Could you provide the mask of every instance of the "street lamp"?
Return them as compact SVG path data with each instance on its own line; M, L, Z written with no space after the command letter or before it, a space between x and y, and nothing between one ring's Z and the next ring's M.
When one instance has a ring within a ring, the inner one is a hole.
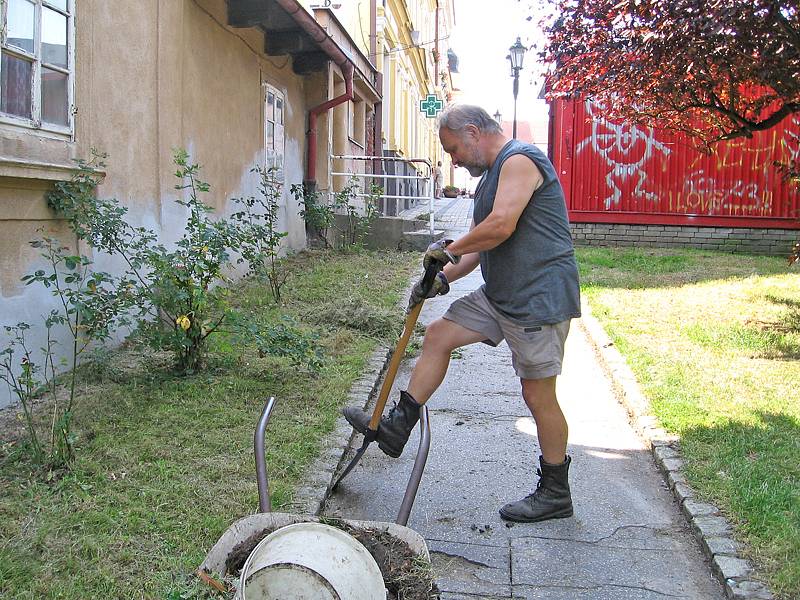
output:
M493 115L494 118L497 123L502 127L501 114L499 110L499 108Z
M513 117L513 138L516 139L517 135L517 118L516 114L517 104L517 100L519 85L519 73L522 69L524 55L527 49L526 47L522 45L519 37L517 37L515 44L510 47L510 52L507 58L510 61L513 80L514 112Z

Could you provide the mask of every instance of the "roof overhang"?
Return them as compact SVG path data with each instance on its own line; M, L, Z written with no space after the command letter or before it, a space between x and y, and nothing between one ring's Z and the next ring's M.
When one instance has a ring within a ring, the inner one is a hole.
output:
M366 57L335 15L331 9L325 8L313 8L314 18L348 57L354 65L356 78L365 84L366 91L372 101L377 101L382 98L377 90L377 81L379 73L370 60Z
M300 76L325 70L331 61L344 69L352 67L357 80L364 83L360 87L375 100L380 99L376 87L377 71L359 49L329 9L316 9L313 16L296 0L227 0L228 16L228 25L237 28L257 28L263 32L265 42L264 53L269 56L289 55L292 59L292 70Z

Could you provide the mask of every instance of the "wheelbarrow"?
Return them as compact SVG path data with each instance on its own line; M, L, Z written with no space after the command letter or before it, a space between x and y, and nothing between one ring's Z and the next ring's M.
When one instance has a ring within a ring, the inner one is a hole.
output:
M415 557L429 564L430 555L424 538L406 525L426 461L430 443L428 415L423 406L420 422L421 433L418 453L396 522L388 522L342 519L331 520L314 516L271 511L269 485L266 469L265 432L276 401L271 397L265 404L254 435L254 447L260 512L239 519L226 530L208 553L196 573L203 581L220 591L232 591L222 580L229 575L228 566L243 552L248 554L236 586L234 600L249 600L272 597L344 600L348 597L341 589L353 585L360 586L357 594L350 597L362 600L387 597L381 577L381 591L371 595L364 591L366 572L374 568L368 557L349 540L325 527L325 523L335 521L338 528L350 532L369 531L405 543ZM299 594L299 585L308 585L308 581L298 583L290 578L308 575L306 579L318 582L319 588L310 595L287 595L269 596L247 591L257 577L267 578L278 568L299 573L286 577L286 573L278 574L291 582L293 593ZM287 534L279 538L282 531L288 532L291 525L295 542L286 543ZM277 554L269 555L270 545ZM304 524L312 524L303 531Z
M228 567L234 554L248 553L241 571L234 600L252 600L256 598L330 598L334 600L369 600L387 597L385 587L369 592L366 587L377 584L369 579L369 572L377 566L371 557L364 556L363 546L326 526L325 521L334 521L315 516L272 512L266 468L265 432L276 401L271 397L265 405L254 434L254 449L260 512L240 519L228 528L209 552L197 572L200 578L220 591L228 589L216 576L228 576ZM430 556L424 537L406 526L419 486L430 448L430 426L427 406L420 407L420 438L417 454L395 523L345 519L335 519L340 530L377 532L406 544L414 556L430 565ZM407 343L422 307L421 302L409 310L403 333L391 361L378 398L371 423L363 445L333 485L333 490L359 461L367 447L376 437L377 424ZM292 589L291 596L280 592L271 596L247 592L251 588L259 590L280 578ZM434 263L426 269L422 287L429 287L442 265ZM304 592L298 590L306 584L315 589ZM347 589L355 590L348 596Z

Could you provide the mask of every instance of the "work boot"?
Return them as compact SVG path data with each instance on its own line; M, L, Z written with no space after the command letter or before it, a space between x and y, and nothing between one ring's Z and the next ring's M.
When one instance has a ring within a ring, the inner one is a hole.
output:
M378 426L377 439L379 448L386 454L397 459L401 454L411 432L418 423L421 405L416 402L412 396L405 391L400 391L400 401L394 404L387 415L382 416ZM367 430L372 414L355 407L345 407L342 412L346 419L359 433L364 434Z
M507 504L499 510L501 517L507 520L519 522L536 522L556 518L565 518L573 515L573 510L568 479L568 473L571 457L566 455L564 463L556 465L548 464L540 455L540 469L536 469L539 479L536 490L531 494L516 502Z

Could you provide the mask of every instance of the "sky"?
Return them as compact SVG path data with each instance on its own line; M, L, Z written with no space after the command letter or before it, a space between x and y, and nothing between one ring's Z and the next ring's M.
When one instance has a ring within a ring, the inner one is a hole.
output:
M530 14L529 3L516 0L455 0L455 24L449 42L459 59L459 73L457 81L462 91L459 101L480 105L493 115L498 109L504 120L511 121L513 117L513 81L509 62L506 58L517 37L521 38L522 45L530 48L542 38L537 26L538 16L528 21ZM546 107L543 100L537 100L542 83L543 65L539 62L536 51L532 50L525 53L517 103L517 120L546 119Z
M537 26L538 14L527 20L531 15L530 2L515 0L455 0L455 25L449 40L450 46L459 58L458 74L456 81L461 90L458 102L480 105L492 115L499 110L504 121L512 121L514 102L510 64L506 56L518 36L523 45L531 49L525 54L519 82L519 91L517 99L517 120L546 123L548 113L545 101L537 99L543 82L544 67L539 61L534 46L537 41L541 44L543 38ZM473 188L477 180L471 179L465 169L456 169L456 186ZM546 139L533 139L538 144L546 145ZM545 127L539 127L539 131L546 131Z

